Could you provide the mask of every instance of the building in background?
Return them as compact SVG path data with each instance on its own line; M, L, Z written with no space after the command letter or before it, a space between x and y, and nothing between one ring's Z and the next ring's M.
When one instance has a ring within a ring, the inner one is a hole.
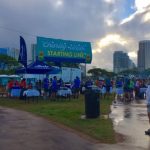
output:
M137 63L138 61L138 67L139 71L143 71L150 68L150 40L144 40L139 42L138 58Z
M19 54L19 49L13 48L9 48L7 54L9 56L17 60L18 60Z
M32 56L32 62L35 62L36 60L36 44L31 44L31 48Z
M0 48L0 54L2 55L6 55L11 57L17 60L18 60L19 54L19 49L13 48Z
M113 70L116 74L117 73L130 69L132 69L136 66L135 65L132 61L132 59L131 61L128 55L126 55L128 54L122 51L115 51L113 55Z
M130 59L129 60L129 69L137 68L136 67L136 66L134 62Z
M11 57L17 60L18 60L19 54L19 50L15 48L0 48L0 55L6 55ZM8 65L5 63L1 61L0 62L0 71L2 69L3 70L7 70L8 69Z
M0 55L7 55L8 53L9 48L0 48Z

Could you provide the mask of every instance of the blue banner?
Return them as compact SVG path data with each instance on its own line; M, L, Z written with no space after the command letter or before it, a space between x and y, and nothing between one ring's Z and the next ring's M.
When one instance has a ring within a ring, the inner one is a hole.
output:
M23 37L20 36L20 51L18 61L19 62L25 66L23 67L27 67L27 52L25 40L24 41Z
M56 39L49 38L37 37L37 48L36 55L37 55L39 59L43 59L56 62L67 62L84 63L91 63L92 59L92 53L91 46L90 42L71 41L68 40Z

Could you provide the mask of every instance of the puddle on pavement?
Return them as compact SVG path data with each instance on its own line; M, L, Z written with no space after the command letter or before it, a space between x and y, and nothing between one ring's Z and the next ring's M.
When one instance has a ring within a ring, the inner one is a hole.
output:
M141 101L137 103L135 102L132 104L124 104L118 103L118 106L116 102L113 106L112 104L111 108L112 112L111 113L109 116L113 121L115 131L118 133L125 135L127 140L124 141L124 143L139 147L144 148L149 150L150 148L150 136L145 135L145 129L146 131L150 127L147 115L147 111L146 106L144 103L144 100ZM138 104L138 108L137 106Z

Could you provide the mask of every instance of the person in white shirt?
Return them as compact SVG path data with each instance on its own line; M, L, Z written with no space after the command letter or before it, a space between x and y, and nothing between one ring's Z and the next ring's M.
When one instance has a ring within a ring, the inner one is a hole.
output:
M147 89L146 92L146 99L147 109L147 113L149 121L149 125L150 123L150 84L149 84ZM149 128L146 132L145 130L145 134L150 135L150 130Z

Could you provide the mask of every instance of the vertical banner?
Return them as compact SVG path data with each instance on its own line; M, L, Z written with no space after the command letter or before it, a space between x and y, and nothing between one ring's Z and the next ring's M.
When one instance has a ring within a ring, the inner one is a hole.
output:
M19 62L24 65L25 69L27 66L27 52L25 40L24 41L23 37L20 36L20 51L18 61Z

